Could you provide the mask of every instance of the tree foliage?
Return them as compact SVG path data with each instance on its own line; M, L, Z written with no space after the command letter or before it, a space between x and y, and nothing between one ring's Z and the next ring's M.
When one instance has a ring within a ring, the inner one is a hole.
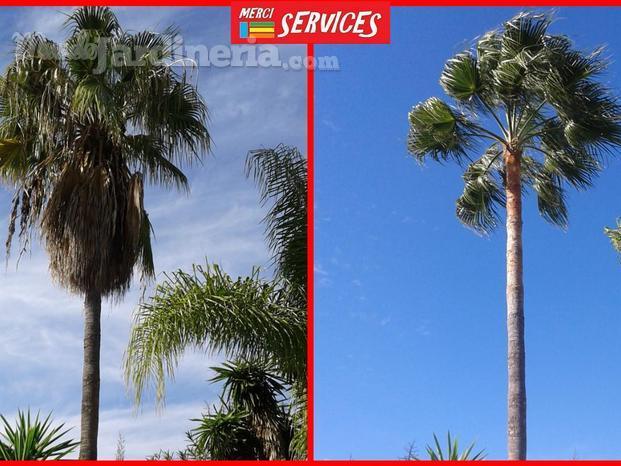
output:
M179 168L179 164L195 162L210 146L210 137L206 127L207 107L185 70L170 66L176 31L130 33L122 29L114 13L108 7L82 7L69 14L65 23L69 34L64 55L60 45L36 33L21 37L16 44L15 56L0 81L0 176L15 189L6 245L8 254L15 232L19 235L22 251L27 248L33 230L40 228L49 257L52 275L64 286L74 292L97 289L102 295L121 296L128 288L137 262L144 276L154 275L150 240L151 228L143 200L143 184L147 182L187 189L187 180Z
M586 53L576 49L568 37L549 33L550 15L528 12L518 14L497 29L484 34L471 47L448 60L439 80L451 103L433 97L413 107L409 114L408 150L420 163L429 158L437 162L454 161L465 166L463 193L457 201L456 213L461 222L481 233L488 233L499 224L499 213L505 202L505 153L519 154L523 189L534 191L541 215L549 222L565 228L568 218L564 192L567 186L583 189L589 186L601 169L604 156L621 144L621 111L618 99L599 79L608 65L602 47Z
M172 377L183 351L192 347L221 352L235 362L218 370L217 380L225 381L226 393L222 406L204 417L204 444L213 445L215 436L225 429L247 424L259 440L262 449L258 456L301 459L306 457L306 353L307 203L306 160L297 149L280 145L275 148L249 152L246 166L247 175L253 177L259 185L261 202L269 208L265 219L266 239L271 250L275 267L274 279L263 279L258 268L246 277L231 278L218 265L195 266L190 274L180 270L166 276L157 286L152 297L141 303L136 313L125 360L126 376L139 402L144 391L153 384L159 403L164 399L166 377ZM287 387L288 415L282 418L282 402L252 404L272 392L281 390L280 384ZM291 435L284 440L281 422L286 418ZM239 397L242 392L251 397L242 403ZM261 388L261 394L249 391L250 387ZM229 446L231 454L239 445ZM209 456L223 456L212 451ZM243 380L252 384L240 386ZM258 380L263 380L267 385L259 385Z

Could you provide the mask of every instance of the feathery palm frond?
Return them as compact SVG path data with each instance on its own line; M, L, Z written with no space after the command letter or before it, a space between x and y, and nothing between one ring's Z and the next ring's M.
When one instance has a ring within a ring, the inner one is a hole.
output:
M289 447L289 455L292 460L306 460L308 453L307 441L308 437L308 415L307 392L306 383L293 383L292 392L291 415L293 435Z
M296 148L278 144L275 148L250 151L247 160L247 174L253 176L259 187L263 204L270 204L269 210L265 219L267 240L273 253L278 273L301 289L306 289L307 271L307 160Z
M298 380L305 378L306 327L305 310L290 307L288 286L280 280L269 282L260 279L258 269L249 277L233 279L215 265L205 267L195 266L192 274L179 271L167 276L166 280L158 285L154 295L149 301L142 303L136 313L125 360L126 378L133 385L138 402L143 391L151 382L155 383L159 401L164 395L165 377L174 375L174 370L184 350L191 346L196 346L213 351L222 351L231 357L264 357L274 360L283 374Z

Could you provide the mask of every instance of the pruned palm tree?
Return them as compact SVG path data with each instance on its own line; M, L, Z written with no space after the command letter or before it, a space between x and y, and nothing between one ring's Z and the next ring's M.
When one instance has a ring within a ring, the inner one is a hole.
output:
M577 50L566 36L549 34L550 16L531 13L520 13L496 30L486 33L477 40L474 47L456 55L447 62L440 78L440 83L453 105L434 97L413 107L409 114L408 150L420 163L429 158L437 162L453 161L466 166L463 193L457 201L456 213L459 220L479 233L489 233L500 223L499 209L506 208L507 256L508 408L508 459L526 459L526 407L523 268L522 261L522 196L529 188L535 192L539 211L545 219L555 225L566 227L568 217L564 194L567 185L580 189L588 188L600 170L602 156L621 144L621 113L617 98L597 79L607 66L601 48L587 54Z
M50 259L50 271L54 279L71 292L84 296L84 351L80 459L97 459L97 443L100 376L99 371L101 299L106 297L120 299L128 289L136 268L147 278L154 274L150 237L151 227L144 205L143 183L148 182L187 190L187 179L177 165L197 159L209 148L210 138L206 125L206 105L184 72L167 65L172 55L175 31L125 33L111 9L103 7L85 7L73 11L65 21L69 34L64 57L59 45L37 34L28 35L17 42L15 58L9 65L0 83L0 176L15 188L6 253L18 228L22 248L27 248L31 230L39 230Z
M172 376L183 352L191 346L220 352L232 359L262 360L271 362L275 372L291 385L294 396L294 415L295 436L291 443L292 458L306 457L306 289L307 179L306 160L297 149L281 145L275 148L250 152L247 161L247 173L255 178L259 185L262 202L270 205L265 219L267 240L273 255L275 273L273 279L263 279L257 268L247 277L232 278L216 265L195 266L191 274L180 270L168 275L157 287L153 296L141 304L136 313L125 360L126 376L135 391L137 403L146 388L154 383L158 401L164 400L166 376Z

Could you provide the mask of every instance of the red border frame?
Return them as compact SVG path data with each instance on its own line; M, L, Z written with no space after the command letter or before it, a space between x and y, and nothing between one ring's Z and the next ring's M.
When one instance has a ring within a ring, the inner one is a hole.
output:
M307 402L308 434L307 438L308 460L314 461L314 331L314 71L308 66L307 71L307 146L308 168L307 247L307 349ZM307 44L307 63L314 59L314 44Z
M307 70L307 147L308 169L308 223L307 227L308 243L307 285L308 289L307 357L308 365L307 383L308 387L308 460L315 461L314 454L314 295L314 132L314 72L310 66ZM591 2L584 0L528 0L524 1L508 0L441 0L434 2L430 0L389 0L390 7L446 7L451 6L474 7L540 7L551 6L568 7L583 6L588 7L621 6L621 0L598 0ZM169 0L22 0L0 0L0 6L6 7L63 6L104 5L108 6L151 7L189 7L193 6L216 7L231 7L231 0L178 0L173 3ZM112 460L98 460L98 462L113 463L130 466L143 465L147 460L116 461ZM215 464L257 464L256 461L200 461L196 463ZM371 461L361 460L356 464L372 466L389 463L400 463L400 461L384 460ZM564 463L564 461L542 461L534 460L527 463L537 466L547 466L551 464ZM581 464L621 464L621 461L580 461ZM314 56L314 44L306 44L307 60ZM347 461L319 460L324 465L338 465ZM40 465L39 461L28 461L24 462L7 462L7 464L25 464ZM308 461L287 461L287 464L304 464ZM77 464L86 464L94 462L76 460L71 462ZM505 463L504 461L485 461L489 465ZM357 0L361 3L374 0ZM314 0L318 1L335 1L333 0ZM290 1L288 0L272 0L276 1Z

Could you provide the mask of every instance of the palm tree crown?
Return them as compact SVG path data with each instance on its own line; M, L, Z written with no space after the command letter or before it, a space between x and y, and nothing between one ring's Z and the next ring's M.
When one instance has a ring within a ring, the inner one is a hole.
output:
M564 190L566 183L577 188L587 188L601 167L601 156L621 143L621 111L616 97L596 79L607 66L601 48L586 54L574 49L572 42L565 36L547 34L551 19L546 15L522 12L504 24L501 29L488 32L478 39L473 49L458 54L447 62L440 78L441 87L454 102L452 106L435 97L416 105L409 114L410 131L408 141L408 150L421 162L427 157L437 161L453 160L459 163L469 161L464 176L465 188L457 203L457 216L466 225L483 234L490 231L499 224L498 208L504 206L505 165L503 157L504 152L520 154L522 186L535 190L540 213L549 222L564 227L568 224ZM489 144L475 160L468 155L480 150L483 140Z
M95 289L103 295L122 295L128 288L136 261L147 276L153 273L150 240L150 224L143 205L143 180L187 189L187 180L176 164L190 162L210 148L210 137L206 127L206 106L184 71L180 72L166 63L173 55L175 30L169 29L163 33L143 32L132 34L123 31L112 11L104 7L83 7L69 15L66 21L69 34L64 55L59 45L37 34L28 35L18 41L13 62L8 67L0 85L0 175L16 187L9 227L8 249L17 226L23 247L27 246L30 228L41 226L54 277L74 293Z

